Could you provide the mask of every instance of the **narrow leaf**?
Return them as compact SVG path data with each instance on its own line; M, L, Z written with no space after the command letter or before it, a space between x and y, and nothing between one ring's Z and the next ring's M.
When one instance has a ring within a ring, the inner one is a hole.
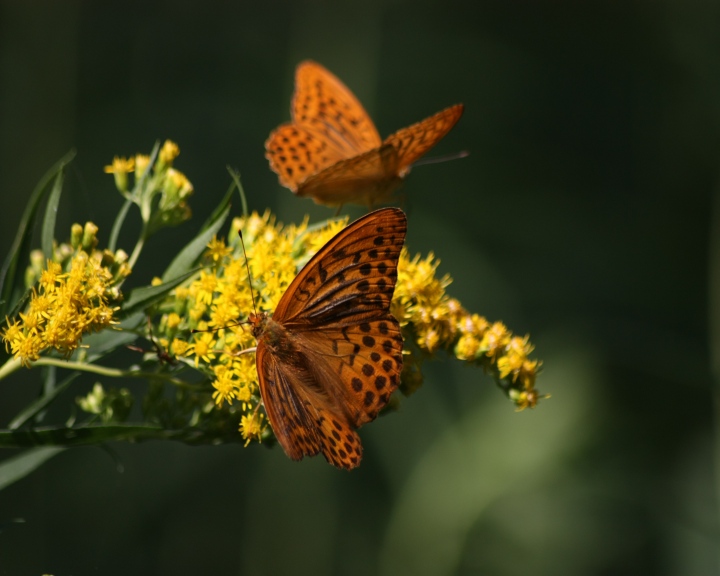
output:
M117 329L106 329L83 338L83 345L82 352L88 353L84 361L90 363L95 362L99 360L109 353L136 340L138 335L130 330L136 328L144 319L145 315L141 310L124 318ZM77 350L73 356L76 361L81 350Z
M61 393L68 388L72 381L80 375L77 371L68 377L62 382L51 390L50 392L45 394L29 405L18 414L8 425L8 429L15 430L19 428L34 417L43 410Z
M135 313L146 309L161 299L173 289L189 278L199 270L195 269L162 284L157 286L148 286L135 289L127 293L126 299L118 316L124 318Z
M119 234L128 212L133 203L130 199L127 198L117 215L112 228L108 246L108 250L114 253L116 249Z
M223 214L231 203L233 193L239 182L235 181L229 185L229 187L225 195L208 219L202 224L201 231L205 230L212 226Z
M228 204L222 211L217 213L214 221L185 246L170 264L163 274L162 279L165 282L169 278L173 278L188 271L197 261L206 248L208 243L221 227L224 223L229 213L230 207Z
M31 194L18 226L18 230L0 271L0 317L4 317L8 309L14 305L11 299L16 280L16 271L18 262L24 255L25 249L29 243L32 232L32 225L39 205L49 184L56 176L75 156L75 151L71 150L56 163L40 180Z
M57 216L57 211L62 191L64 180L64 165L58 172L56 176L46 205L45 214L42 225L41 238L41 245L45 259L51 259L53 255L53 244L55 236L55 228Z
M0 447L71 446L98 444L109 441L128 441L172 437L173 433L158 426L146 425L99 425L74 428L62 427L49 427L15 430L0 430Z
M241 199L241 203L242 213L244 217L248 217L248 207L247 200L245 194L244 189L241 183L240 174L237 170L235 170L228 166L227 169L237 188Z
M19 455L7 459L0 463L0 490L21 479L35 470L51 458L64 450L64 447L56 446L45 446L43 447L33 448Z

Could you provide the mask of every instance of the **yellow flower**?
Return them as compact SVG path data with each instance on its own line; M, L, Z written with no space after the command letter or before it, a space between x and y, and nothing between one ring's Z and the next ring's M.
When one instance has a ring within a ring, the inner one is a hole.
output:
M135 157L136 179L140 177L144 174L148 167L150 162L150 157L146 155L141 154L137 154Z
M186 356L195 356L195 366L198 366L201 359L206 365L216 358L214 347L216 342L214 333L210 332L203 332L199 338L196 334L195 341L191 344L189 344L184 354Z
M128 187L127 184L127 174L133 172L135 168L135 160L132 158L127 159L115 156L112 164L104 167L104 173L113 173L116 187L121 192L126 192Z
M205 256L210 259L215 264L223 263L232 253L232 248L226 246L225 242L222 239L218 240L216 236L214 236L208 245L208 249Z
M249 444L252 439L256 439L260 442L263 431L265 430L264 415L254 411L251 415L243 415L241 421L239 429L243 437L246 441L245 446Z
M131 158L127 159L122 157L115 156L112 164L104 167L104 173L114 173L116 174L121 172L125 173L129 173L134 171L135 165L135 159Z
M177 357L185 356L188 349L190 345L186 341L175 338L172 341L170 348L171 354Z
M506 327L500 322L495 322L485 333L481 342L481 347L486 350L486 355L496 360L504 351L505 347L510 340L510 335Z
M221 370L215 370L216 378L213 382L213 387L216 389L212 396L217 406L222 406L223 402L230 404L237 395L236 390L236 385L232 377L232 375L226 368Z
M168 139L164 143L159 153L159 158L162 163L166 165L171 165L175 158L179 155L180 151L178 145L174 142Z

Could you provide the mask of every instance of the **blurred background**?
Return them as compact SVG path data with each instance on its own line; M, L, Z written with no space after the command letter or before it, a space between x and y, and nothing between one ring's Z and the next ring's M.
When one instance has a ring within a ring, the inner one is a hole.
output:
M320 457L293 464L280 450L236 445L196 447L158 442L79 448L62 453L31 475L0 492L0 574L293 574L704 575L720 573L716 415L712 367L719 355L720 241L717 195L720 170L720 4L707 2L479 2L447 0L336 2L53 2L1 0L0 5L0 249L5 257L28 196L41 176L69 149L76 148L59 214L58 231L89 219L98 224L103 243L122 200L102 168L115 156L149 152L157 139L172 138L182 150L175 164L195 185L192 221L154 237L130 280L144 285L197 230L230 185L226 165L240 169L251 210L270 208L286 223L328 218L333 212L283 190L264 159L263 142L274 127L288 120L294 68L301 59L314 58L339 76L365 105L383 137L452 104L463 101L466 114L431 155L469 150L467 159L415 168L402 191L402 206L408 211L410 252L434 251L455 281L448 291L471 310L531 336L544 367L537 388L553 397L519 414L482 372L445 358L425 364L425 385L394 413L363 429L364 461L353 473L337 471ZM38 393L37 375L27 371L2 382L1 427ZM75 383L71 397L88 392L94 378Z

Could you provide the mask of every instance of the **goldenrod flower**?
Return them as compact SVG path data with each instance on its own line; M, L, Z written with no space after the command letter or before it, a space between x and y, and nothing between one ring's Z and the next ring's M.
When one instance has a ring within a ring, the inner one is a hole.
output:
M214 349L216 342L214 333L210 332L204 332L199 336L195 335L195 341L188 346L184 353L185 356L195 356L195 366L199 365L200 360L207 364L208 364L217 357Z
M53 348L68 358L80 345L84 334L102 329L114 323L113 314L116 309L113 305L117 295L114 285L115 279L109 269L103 265L103 253L96 251L89 253L84 250L84 240L80 247L64 265L66 272L62 272L64 263L49 260L44 270L40 273L38 290L34 290L26 311L20 314L20 322L9 323L2 335L7 347L27 366L49 348ZM97 228L90 222L85 226L87 245L94 245Z
M162 163L166 165L171 165L175 158L179 155L180 151L178 145L174 142L168 139L164 143L159 153L159 158Z
M264 421L264 415L254 411L252 414L242 416L239 429L243 437L246 441L245 446L249 444L252 439L261 440L262 434L267 425Z
M117 189L122 192L126 192L128 187L127 174L134 171L135 167L135 159L131 158L127 159L115 156L112 164L104 167L104 172L114 174L115 182Z
M195 365L213 375L212 401L217 410L226 410L229 405L240 407L240 430L246 442L260 438L266 425L258 409L260 402L255 356L247 352L255 347L255 340L246 325L236 323L253 311L253 293L257 311L272 312L303 264L346 224L347 220L334 220L324 226L308 228L306 220L300 226L284 226L277 224L273 215L268 211L261 215L255 213L233 221L228 242L213 237L204 258L208 265L186 286L177 288L163 307L167 311L160 322L160 328L171 341L170 349L176 354L194 359ZM533 350L528 338L513 336L501 322L491 323L481 316L467 312L459 302L445 293L452 280L448 275L437 277L438 260L432 255L412 257L403 249L398 266L398 278L391 310L401 323L405 340L404 368L402 378L403 392L410 393L422 383L421 363L423 359L444 349L462 360L480 364L496 378L519 409L534 406L541 397L533 387L540 362L527 358ZM251 292L244 256L239 244L238 229L242 230L253 287ZM195 326L216 330L191 336L187 330ZM185 337L190 343L180 344Z

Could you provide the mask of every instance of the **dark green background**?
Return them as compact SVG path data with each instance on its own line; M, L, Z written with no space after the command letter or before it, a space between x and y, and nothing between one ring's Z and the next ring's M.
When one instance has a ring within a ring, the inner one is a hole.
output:
M175 165L194 182L193 221L153 239L131 280L140 285L160 271L210 212L229 184L226 164L241 170L251 209L273 208L284 222L298 222L307 211L316 220L333 214L280 188L263 155L263 142L273 127L288 119L294 67L303 58L317 59L344 80L366 106L383 136L459 101L466 105L465 116L435 151L469 150L469 159L414 169L403 190L411 252L434 251L455 280L449 291L471 309L531 337L544 364L538 387L553 398L519 415L481 372L444 358L426 365L426 384L395 413L361 430L366 452L362 466L351 474L335 470L318 458L294 464L278 449L144 444L70 450L0 494L0 575L282 574L703 575L719 573L716 410L712 374L712 307L718 308L720 282L711 283L719 258L715 204L720 163L720 8L717 2L397 2L320 2L0 2L0 247L5 255L27 196L46 169L71 147L77 148L59 215L59 230L92 218L105 242L121 199L102 169L115 156L149 151L156 139L173 138L182 148ZM37 393L37 375L27 371L0 383L0 426ZM86 391L94 379L84 379L67 399Z

